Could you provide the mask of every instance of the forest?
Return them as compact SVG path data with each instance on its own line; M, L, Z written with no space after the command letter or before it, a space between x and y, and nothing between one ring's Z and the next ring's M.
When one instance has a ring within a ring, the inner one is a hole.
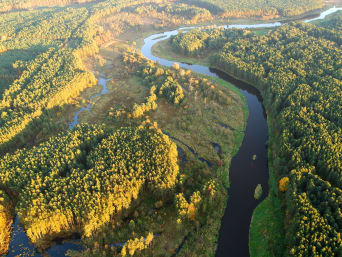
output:
M13 213L13 204L11 204L11 200L10 200L8 195L2 190L0 190L0 242L0 253L2 254L8 252L9 240L10 242L11 225L13 221L12 217Z
M240 1L234 0L223 1L225 0L191 0L187 1L183 0L174 0L171 2L179 3L183 3L199 7L208 10L214 15L218 14L222 17L257 17L272 18L282 16L286 16L284 17L299 15L323 7L323 0L307 0L303 1L297 0L288 0L284 1L278 0L270 0L272 1L260 0L255 1L251 0ZM120 2L120 0L105 1L85 0L0 0L0 12L4 12L22 10L31 10L40 7L68 6L72 5L77 7L77 4L89 3L91 5L98 2L106 2L111 3Z
M20 79L16 80L5 92L1 100L0 107L1 117L0 142L4 145L26 128L37 118L41 116L44 110L48 110L67 102L71 98L78 96L81 91L96 84L96 80L93 74L88 72L79 72L77 65L77 61L70 51L51 48L47 51L30 62L18 62L14 64L20 74L23 69Z
M111 3L107 1L94 4L92 9L78 8L43 9L43 11L9 12L1 16L2 71L8 82L2 85L1 108L1 150L3 156L0 163L1 188L5 188L3 208L3 232L4 243L0 251L7 252L13 216L15 212L32 243L41 250L49 247L55 238L67 238L76 233L80 235L86 250L78 254L96 256L104 251L108 254L122 256L138 252L146 252L147 256L157 252L168 255L177 248L184 236L188 235L182 251L214 253L217 244L215 240L226 203L226 191L224 185L227 181L225 170L242 137L245 116L243 99L230 89L179 68L166 69L130 52L124 52L120 61L123 65L116 72L141 79L138 86L146 89L149 93L143 101L125 109L132 116L112 117L113 110L104 110L108 117L95 123L107 123L102 126L81 126L70 132L61 132L56 136L54 127L61 116L79 97L82 91L97 84L94 74L87 70L83 62L98 52L98 43L106 37L100 26L96 26L94 22L122 10L133 15L150 15L149 10L155 10L156 18L173 23L178 16L185 22L211 18L210 13L204 9L183 4L176 5L135 2L117 1ZM162 167L153 163L153 158L140 155L149 153L145 148L139 153L135 152L138 142L136 129L146 131L141 147L151 147L153 156L159 151L148 138L151 131L170 144L170 155L163 147L159 152L172 159L171 163L155 156L161 164L178 174L179 164L184 170L178 178L174 175L169 183L164 173L161 177ZM132 149L126 151L142 159L131 167L133 159L127 155L117 156L124 148L113 149L112 144L119 145L117 140L131 144ZM159 129L154 121L159 121L164 132L171 135L187 162L180 162L175 145ZM165 107L176 114L174 123L165 122ZM27 139L38 134L46 133L46 137L37 143ZM218 154L210 142L221 142L223 152ZM165 189L147 189L156 179ZM113 167L120 167L115 163L106 163L115 160L127 170L113 172ZM239 133L219 126L219 122L232 125ZM117 239L127 243L124 248L112 246ZM207 243L193 246L193 242L199 239ZM128 20L124 28L137 26ZM153 234L163 231L164 235L154 238ZM201 123L201 133L192 133L198 128ZM139 128L141 122L151 129ZM214 199L219 200L219 204L214 209ZM163 16L157 16L158 10L163 10ZM150 160L146 166L141 166L146 159ZM142 237L148 237L151 242L143 241ZM59 130L66 130L63 122ZM156 209L152 216L148 209ZM143 174L148 169L154 174ZM207 161L212 168L198 159ZM129 173L137 176L125 178ZM190 106L193 98L197 102ZM182 199L182 205L175 199ZM208 126L214 121L216 126ZM126 22L123 15L122 24Z
M73 4L79 4L94 1L92 0L1 0L0 3L0 13L2 12L15 11L20 10L31 9L40 7L63 6Z
M58 236L66 232L77 231L87 237L91 236L95 231L115 217L119 215L122 210L130 207L132 201L136 200L143 191L158 194L163 194L174 187L179 169L177 162L178 153L175 145L168 137L147 124L148 125L135 128L121 128L115 131L107 130L100 126L81 126L70 132L65 133L53 138L42 144L29 150L21 150L12 155L5 155L1 164L1 187L5 187L13 194L17 194L19 199L16 205L16 212L24 226L27 234L31 241L39 247L44 247L45 241Z
M321 0L226 1L212 0L169 1L155 0L0 0L0 254L8 252L13 220L16 215L31 242L41 251L51 246L55 239L68 239L76 234L84 247L82 251L69 253L73 256L172 256L177 252L179 256L214 255L221 221L227 201L228 169L232 158L241 144L248 114L246 103L241 94L228 83L196 74L177 65L167 68L143 58L135 49L140 46L134 41L143 35L179 25L218 21L225 22L230 18L272 19L299 15L324 7ZM197 30L172 38L172 47L186 55L200 56L208 51L223 50L212 58L213 67L232 71L233 75L256 83L264 95L268 110L275 108L274 116L278 119L279 146L276 150L277 180L282 181L279 194L283 199L293 222L286 237L289 253L295 256L305 256L323 251L329 256L340 251L341 210L340 137L340 109L330 110L329 106L341 100L330 96L340 95L341 65L341 16L317 26L294 23L263 36L256 36L253 32L238 30ZM84 123L69 131L68 122L79 107L90 101L88 95L98 85L94 70L111 76L108 98L93 104L96 115L83 117ZM110 55L115 54L106 64L93 64L103 57L103 45L111 42ZM308 231L308 224L318 227L316 232ZM293 119L291 126L285 121ZM271 57L265 62L265 54ZM297 99L297 91L303 96ZM327 85L337 85L333 89Z
M290 256L340 256L342 252L342 243L341 239L342 221L341 203L342 199L341 149L342 144L341 140L342 110L340 104L342 100L341 52L341 15L317 25L301 23L291 23L259 36L249 30L236 30L192 31L186 34L179 34L170 41L174 49L181 50L184 54L197 55L218 48L218 53L211 58L211 65L251 84L257 87L263 95L265 106L275 134L272 146L274 159L272 165L277 177L280 181L280 192L275 191L276 196L282 199L286 213L286 254ZM288 186L284 186L285 179L290 182Z
M242 1L238 0L200 0L198 1L194 0L190 0L191 3L197 6L205 8L209 10L214 13L224 17L232 17L236 18L241 17L254 17L273 18L281 16L285 17L299 15L313 10L318 9L323 7L323 0L296 0L292 1L272 0L269 1L265 0L255 0L257 1L246 0Z

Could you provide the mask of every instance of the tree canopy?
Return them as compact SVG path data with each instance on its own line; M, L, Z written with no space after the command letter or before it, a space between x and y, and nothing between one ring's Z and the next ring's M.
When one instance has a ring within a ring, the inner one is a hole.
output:
M134 128L123 128L113 131L100 126L93 126L87 125L79 126L72 131L63 133L32 149L21 150L11 155L5 155L0 164L0 176L1 186L19 194L19 200L16 206L16 211L20 221L24 226L31 241L37 245L44 245L44 241L53 238L66 231L77 231L88 237L119 214L123 210L129 208L132 202L138 198L141 191L161 193L174 187L179 169L177 161L178 155L176 146L168 137L159 132L152 126L147 124Z

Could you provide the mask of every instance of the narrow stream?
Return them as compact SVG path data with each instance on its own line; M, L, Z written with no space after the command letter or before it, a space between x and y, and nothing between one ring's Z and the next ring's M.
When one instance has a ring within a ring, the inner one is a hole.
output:
M10 257L25 256L42 257L42 256L31 243L22 227L19 224L19 220L17 216L12 226L11 240L8 254L5 256ZM81 245L78 244L79 240L74 240L68 241L55 242L56 244L48 249L45 253L51 256L59 256L57 257L65 256L67 250L81 250ZM108 93L108 90L106 84L108 80L99 76L98 80L98 84L102 87L101 92L94 95L90 97L89 102L86 107L81 107L76 113L74 117L72 122L68 126L69 130L74 128L79 122L79 115L84 111L91 111L92 104L91 101L96 97L98 97Z
M76 113L74 117L72 122L70 123L68 127L69 129L73 129L79 122L79 116L82 112L87 111L91 111L91 101L96 97L101 96L108 93L108 90L106 84L108 80L101 77L99 77L98 82L98 84L102 86L102 88L101 92L94 95L90 97L88 105L85 107L81 107Z
M267 149L266 143L268 134L266 116L262 104L262 99L258 91L253 87L232 78L222 72L199 65L191 65L180 63L181 68L189 69L202 74L221 78L231 83L237 87L247 100L249 111L249 116L247 121L246 132L241 148L232 160L230 171L230 179L229 198L223 219L220 231L219 242L216 256L223 257L249 256L248 239L249 241L249 227L252 214L255 208L268 194L268 182ZM19 224L17 217L12 227L12 234L9 251L6 257L27 256L42 257L30 242L22 228ZM151 52L152 46L158 42L177 34L179 30L183 32L196 27L187 27L175 30L157 34L147 37L141 51L145 57L166 66L172 66L175 61L170 61L154 56ZM45 252L49 255L59 257L63 257L68 250L77 250L82 249L77 240L62 242L50 248ZM226 28L268 28L281 26L282 24L278 22L273 23L255 24L244 25L238 24L223 26ZM73 129L79 122L79 115L84 111L91 111L91 102L85 107L81 107L74 116L73 120L69 125L69 129ZM316 18L305 20L305 22L310 22L316 20L323 19L328 15L341 10L342 8L333 7L323 12ZM90 101L96 97L104 95L108 92L106 85L107 80L100 77L98 82L102 87L102 92L91 96ZM263 188L263 195L257 202L254 198L254 190L257 184L261 184ZM258 156L253 162L253 155Z

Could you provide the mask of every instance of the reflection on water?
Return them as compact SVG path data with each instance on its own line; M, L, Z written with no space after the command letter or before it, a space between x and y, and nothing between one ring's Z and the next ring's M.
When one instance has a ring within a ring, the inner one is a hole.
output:
M37 253L33 245L30 243L28 238L23 230L23 229L19 224L19 220L16 216L14 224L12 226L11 240L10 243L9 252L6 257L15 257L19 255L24 256L29 256L40 257L41 255Z
M30 242L23 228L19 224L19 220L16 216L12 229L10 245L9 250L7 257L19 257L17 256L26 257L43 257L43 255L37 252L35 248ZM51 247L47 250L44 256L47 254L60 257L65 256L67 250L82 250L81 245L77 244L77 241L73 242L72 240L68 242L62 242Z

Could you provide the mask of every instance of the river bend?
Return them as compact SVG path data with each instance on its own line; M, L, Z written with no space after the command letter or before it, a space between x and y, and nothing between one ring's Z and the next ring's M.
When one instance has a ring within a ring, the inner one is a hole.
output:
M248 245L249 237L249 229L252 213L256 206L267 196L268 192L267 141L268 133L266 116L262 103L262 99L258 91L253 87L247 84L237 80L219 71L200 65L192 65L180 63L181 67L187 69L206 75L221 78L236 86L247 100L249 111L249 116L247 122L245 135L241 147L236 155L232 159L230 170L230 187L228 190L229 198L220 229L218 247L216 257L226 257L249 256L249 249ZM25 233L16 218L12 228L12 234L9 251L6 257L25 256L30 256L41 257L34 247L29 241ZM175 30L156 34L148 37L144 40L144 44L141 49L142 54L147 58L166 66L172 66L174 62L157 57L152 54L151 49L153 45L160 41L165 40L181 31L183 32L196 27L186 27ZM46 253L52 256L61 257L65 256L66 250L77 250L81 248L75 241L61 243L50 248ZM281 22L272 22L274 23L252 24L235 24L223 26L226 28L239 28L243 29L264 28L269 28L281 26ZM88 104L77 111L72 121L69 125L70 130L79 123L78 118L83 111L91 111L92 104ZM320 13L319 17L309 19L303 21L310 22L317 20L324 19L329 15L342 9L334 7ZM101 92L90 98L100 97L108 92L106 86L106 79L99 77L99 83L103 88ZM263 188L263 195L258 201L254 199L254 190L257 184L261 184ZM253 155L257 156L256 160L253 160Z

